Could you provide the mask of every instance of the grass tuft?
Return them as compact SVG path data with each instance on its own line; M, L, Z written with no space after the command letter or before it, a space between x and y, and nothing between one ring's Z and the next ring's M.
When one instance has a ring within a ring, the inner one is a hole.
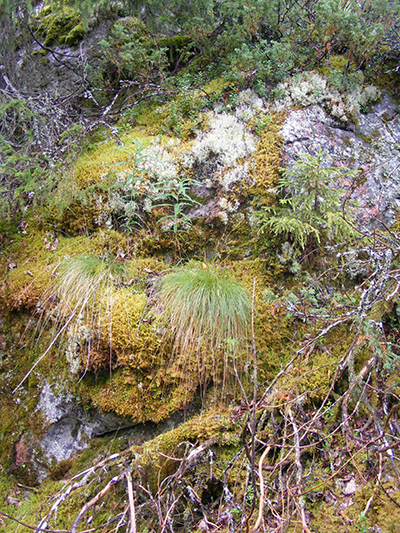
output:
M227 354L235 345L235 350L246 345L248 338L251 313L251 301L246 290L225 271L209 266L204 265L198 267L178 270L163 277L158 297L163 309L162 316L168 335L174 339L174 352L178 365L184 368L192 366L195 358L197 370L200 374L200 381L204 383L217 377L216 373L221 372L221 365L224 378L227 370ZM225 354L222 365L216 359L221 354Z
M124 264L114 261L104 261L92 256L82 256L68 259L62 266L61 272L56 283L56 292L60 302L59 309L64 315L69 313L72 308L78 305L85 307L87 301L97 294L98 296L103 295L109 289L123 282L127 275L127 270Z
M57 331L56 337L64 337L68 344L66 354L67 360L70 364L72 373L78 373L81 365L81 351L84 345L87 349L86 360L86 370L97 361L91 362L91 351L98 349L98 344L103 336L108 338L109 363L111 372L112 336L113 330L113 306L115 302L117 288L129 279L130 270L127 266L117 261L105 261L92 256L81 256L66 259L60 267L60 272L54 285L42 299L41 308L43 313L41 328L45 326L47 321L52 321Z

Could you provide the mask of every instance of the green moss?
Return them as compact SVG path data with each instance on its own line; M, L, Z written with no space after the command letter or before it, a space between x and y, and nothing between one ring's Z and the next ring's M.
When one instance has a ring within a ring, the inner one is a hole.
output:
M48 47L56 45L61 45L66 44L70 46L78 44L82 39L85 32L82 25L80 13L68 7L53 9L49 6L39 12L37 16L37 32L44 40L44 46Z
M211 409L198 416L194 417L174 430L166 432L145 444L141 448L136 450L139 454L138 463L145 469L150 487L154 490L161 479L174 472L179 464L175 461L167 461L166 457L173 457L182 442L197 443L208 441L210 445L216 446L221 450L226 450L227 455L232 457L240 444L240 427L230 417L230 412L220 407ZM221 461L216 468L223 468L223 459L226 454L221 454Z
M210 94L214 93L219 95L223 95L222 94L226 89L227 81L223 78L214 78L203 86L204 91L208 94Z
M52 235L29 228L27 237L22 236L16 239L9 251L9 263L4 265L7 273L0 289L0 296L8 309L34 308L40 298L54 282L56 276L57 268L65 255L77 255L87 250L96 248L96 241L86 237L71 239L61 237L56 240ZM10 263L15 264L14 268L9 268Z
M121 30L125 31L124 36L128 35L131 40L137 39L141 41L148 41L149 36L149 32L146 26L139 18L132 16L128 16L118 19L114 24L110 31L115 40L115 44L123 44L123 41L118 41L119 38L121 38Z
M171 384L173 377L167 374L167 368L163 370L159 359L153 368L146 371L128 368L115 370L111 379L107 379L99 391L92 387L89 393L95 405L105 412L111 411L123 416L128 417L138 423L149 421L158 423L170 416L174 412L184 408L193 399L195 388L186 387L181 384ZM163 366L167 367L166 361Z
M180 63L181 67L193 56L193 52L190 52L192 41L190 36L177 34L177 35L159 38L155 41L150 41L149 46L158 48L165 48L169 63L169 68L173 69L179 59Z
M148 323L147 317L142 321L144 317L144 312L147 306L148 298L146 294L132 294L132 288L126 288L116 292L112 302L112 319L113 325L111 337L111 344L113 349L117 354L118 363L124 365L136 368L150 368L152 363L150 355L154 353L159 349L161 341L155 334L153 326ZM106 336L105 341L108 340L106 328L102 333L102 337Z
M257 203L261 205L270 205L275 201L273 196L269 191L277 186L278 180L280 176L280 167L282 163L281 152L283 144L283 137L278 134L285 116L276 114L271 116L270 120L266 121L264 127L260 130L256 153L254 157L256 163L250 172L256 183L252 193L256 196Z
M78 159L75 164L75 182L79 189L98 183L115 183L115 178L110 175L121 173L125 171L133 171L133 157L137 150L136 146L132 143L132 139L140 143L142 148L148 148L151 143L152 137L159 134L159 129L163 120L152 108L147 108L138 117L135 127L129 130L120 138L124 145L119 147L116 144L114 139L109 139L106 143L102 142L97 145L93 144L90 149L83 153Z
M82 23L80 23L75 26L72 29L65 38L64 43L66 45L71 47L76 46L80 42L82 41L85 34L85 30ZM60 42L60 44L64 44L62 43Z
M172 356L172 338L167 344L156 328L157 321L148 322L148 315L143 314L147 299L143 294L130 294L131 289L118 290L113 300L111 345L113 354L112 361L120 366L111 377L107 374L100 376L96 385L89 382L83 383L84 395L89 397L102 410L116 412L121 415L130 417L139 423L148 420L159 422L175 411L184 407L192 400L199 382L209 370L214 376L215 393L219 385L216 375L223 368L226 354L217 353L211 362L212 369L205 365L200 369L198 359L187 353L184 362ZM262 294L266 277L265 266L259 261L232 262L229 267L233 277L241 281L251 292L254 278L258 278L256 301L257 311L256 333L260 363L260 375L264 378L271 375L272 369L281 364L281 352L289 335L289 324L284 317L272 312L271 306L262 305ZM91 365L96 364L99 368L109 366L110 356L108 330L106 326L102 333L102 349L92 346ZM238 355L237 365L240 373L250 355L245 350ZM234 396L237 385L230 373L224 377L229 380L229 389L228 400ZM243 374L243 383L247 386L247 378ZM216 366L217 359L221 368Z

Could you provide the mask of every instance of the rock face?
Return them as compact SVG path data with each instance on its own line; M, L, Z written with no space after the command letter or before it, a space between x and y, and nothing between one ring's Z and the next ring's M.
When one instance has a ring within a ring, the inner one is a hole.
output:
M284 139L284 160L288 166L302 154L315 154L320 147L326 152L327 158L331 159L330 164L361 170L360 177L353 193L360 205L359 224L377 227L381 223L389 225L395 221L395 213L400 210L400 116L398 106L392 103L388 95L384 95L380 102L372 106L368 113L358 113L356 126L345 126L328 115L319 104L290 112L280 132Z
M74 453L87 447L91 438L116 430L133 426L131 421L110 413L101 413L95 410L84 412L71 395L67 394L55 395L47 382L43 387L37 409L41 411L47 423L50 424L40 444L47 458L58 462L70 458Z

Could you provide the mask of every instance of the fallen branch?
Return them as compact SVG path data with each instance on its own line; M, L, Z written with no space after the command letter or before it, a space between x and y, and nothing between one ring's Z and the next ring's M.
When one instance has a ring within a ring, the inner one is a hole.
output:
M260 488L260 492L259 509L257 521L253 527L250 531L250 533L255 533L258 529L260 527L263 515L264 506L265 506L264 496L265 492L263 472L263 463L266 457L271 449L271 445L266 447L259 461L259 468Z
M136 533L137 530L136 525L136 518L133 491L131 472L125 472L125 477L127 482L128 496L128 497L130 512L131 521L130 526L130 533Z
M121 474L118 476L113 477L107 485L88 502L84 505L78 514L73 523L70 533L77 533L77 528L87 510L94 505L100 500L109 492L112 487L121 481L125 474Z

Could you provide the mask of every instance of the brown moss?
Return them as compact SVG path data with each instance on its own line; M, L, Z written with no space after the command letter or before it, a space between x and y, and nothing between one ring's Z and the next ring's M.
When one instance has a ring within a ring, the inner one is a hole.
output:
M69 236L88 235L94 232L96 228L96 221L99 216L99 209L95 203L86 199L70 196L67 203L50 206L46 217L50 225L56 229L58 233Z

